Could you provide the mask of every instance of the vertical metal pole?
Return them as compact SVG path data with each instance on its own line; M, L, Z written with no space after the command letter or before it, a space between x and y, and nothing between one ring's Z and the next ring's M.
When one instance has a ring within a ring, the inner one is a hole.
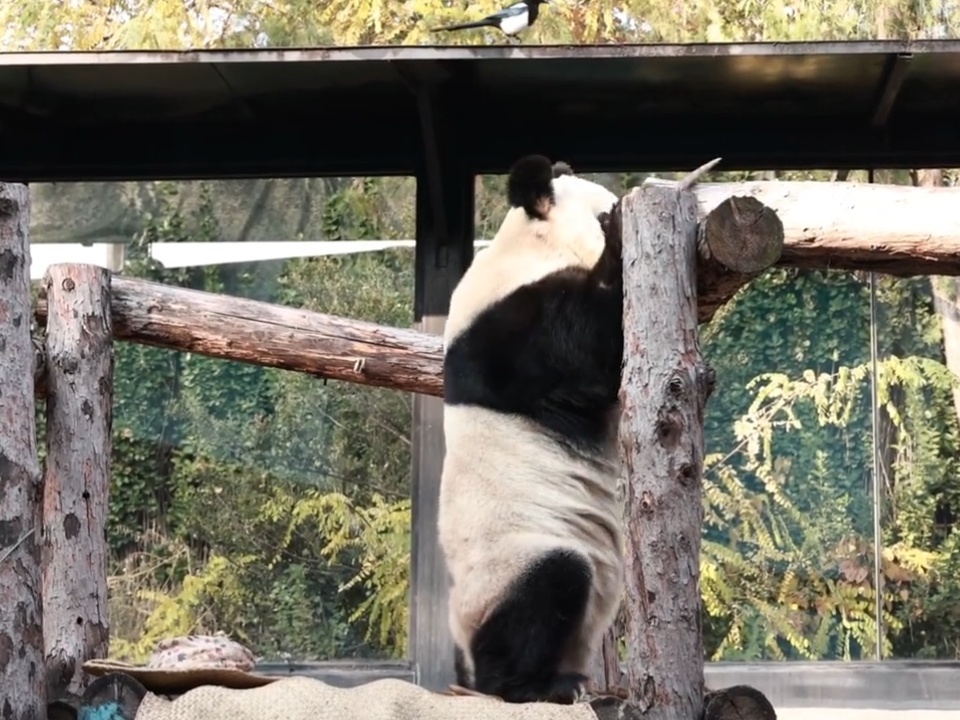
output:
M871 374L872 444L872 469L874 561L876 632L876 644L875 655L877 662L882 660L883 623L882 616L883 605L882 588L882 534L881 522L882 502L881 469L879 439L880 426L878 392L878 354L876 274L871 271L869 275L870 301L870 340ZM874 172L871 168L868 172L868 182L872 184L874 180Z

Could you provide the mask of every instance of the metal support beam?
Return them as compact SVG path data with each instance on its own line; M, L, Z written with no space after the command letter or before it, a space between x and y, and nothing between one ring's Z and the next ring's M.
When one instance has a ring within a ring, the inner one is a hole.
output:
M912 54L902 53L890 56L878 93L878 97L870 124L874 127L882 127L886 126L892 112L913 58Z
M474 239L474 177L457 145L463 140L455 135L456 123L445 123L437 111L437 99L445 89L432 84L426 85L416 79L411 83L419 104L423 147L422 160L417 172L415 321L421 331L442 334L451 292L472 260ZM413 401L413 487L410 634L410 657L417 664L420 685L432 689L442 689L454 681L453 648L447 621L448 575L437 534L439 488L444 452L442 399L415 395Z
M679 118L671 123L603 116L549 116L547 111L518 120L500 105L471 104L469 98L458 97L455 104L445 92L442 117L468 140L453 150L477 173L505 173L515 160L532 150L566 160L579 172L686 171L701 164L704 157L722 156L725 170L960 167L960 134L952 116L920 112L902 118L899 111L891 115L887 127L874 127L869 124L874 105L864 107L862 122L850 118L796 118L766 123L735 117L697 119ZM261 125L183 127L174 123L65 129L44 125L9 140L0 134L0 181L59 182L157 179L410 175L424 162L420 123L381 111L381 119L371 122L354 111L310 125L276 122ZM363 137L363 152L344 137ZM417 105L408 94L396 101ZM604 117L602 132L597 132L596 117ZM638 142L638 138L656 138L656 143Z
M443 187L444 175L441 165L441 146L439 109L440 81L438 75L443 71L434 64L419 67L416 71L413 66L395 62L394 67L398 74L416 97L419 117L423 155L423 174L418 175L418 184L422 178L426 182L431 211L437 236L443 239L443 245L449 240L448 226L443 198Z

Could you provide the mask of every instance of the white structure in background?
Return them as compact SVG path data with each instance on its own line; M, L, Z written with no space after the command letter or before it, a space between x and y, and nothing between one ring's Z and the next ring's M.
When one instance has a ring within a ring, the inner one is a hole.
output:
M374 252L398 247L413 248L416 242L411 239L393 240L323 241L279 241L235 242L230 241L153 243L150 247L150 256L169 269L211 265L347 254L361 252ZM125 244L97 243L86 245L78 243L38 243L31 246L31 279L42 279L49 265L60 263L81 263L97 265L117 272L123 268ZM487 246L490 241L481 240L474 243L477 248Z
M92 264L115 271L119 270L123 267L124 248L123 244L99 243L90 244L72 243L37 243L29 246L31 260L30 277L32 281L42 279L49 264L72 263Z

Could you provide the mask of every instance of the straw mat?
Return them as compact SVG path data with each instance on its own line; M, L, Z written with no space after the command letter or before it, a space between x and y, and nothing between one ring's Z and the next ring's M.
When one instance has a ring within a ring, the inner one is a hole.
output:
M562 705L543 703L512 704L481 697L442 695L398 679L382 679L352 688L338 688L312 678L288 677L258 688L240 690L214 686L197 687L171 701L149 692L140 705L135 720L598 720L589 704Z

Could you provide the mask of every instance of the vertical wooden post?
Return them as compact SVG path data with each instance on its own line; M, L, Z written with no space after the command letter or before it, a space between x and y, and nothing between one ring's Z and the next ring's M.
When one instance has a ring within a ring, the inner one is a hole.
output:
M440 479L444 454L442 399L416 394L413 399L412 452L413 471L410 636L410 656L418 665L420 685L429 689L444 689L454 681L453 644L448 625L448 574L438 539L437 529ZM417 175L415 320L419 330L442 335L451 292L472 260L474 237L474 175L465 168L444 166L442 189L445 223L439 224L425 172Z
M647 720L698 720L701 716L704 683L699 564L702 518L703 413L712 384L712 374L701 358L698 339L696 283L697 202L692 192L671 187L648 185L634 189L622 202L625 355L620 441L627 479L626 636L629 655L627 667L631 706Z
M15 720L41 720L46 717L46 698L43 668L42 606L40 557L40 518L41 498L40 469L37 451L34 403L34 349L31 337L31 298L29 280L30 258L28 234L30 214L29 191L26 185L0 183L0 718Z
M46 327L47 389L47 456L44 482L42 563L46 670L48 698L78 697L86 687L81 667L85 660L106 657L108 641L107 602L107 552L106 529L111 451L113 364L113 337L110 304L110 271L93 265L50 265L44 280L48 308Z

